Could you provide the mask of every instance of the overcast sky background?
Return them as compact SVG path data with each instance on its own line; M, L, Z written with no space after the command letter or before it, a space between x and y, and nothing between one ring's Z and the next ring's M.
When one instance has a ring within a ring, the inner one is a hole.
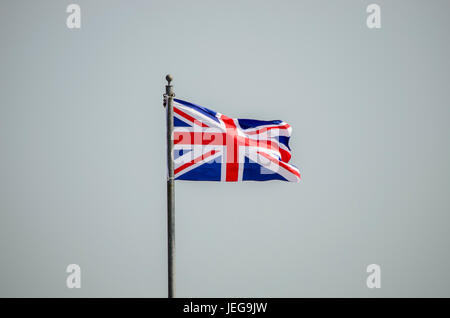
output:
M162 102L166 74L171 72L177 97L205 106L232 117L286 120L292 127L293 162L303 174L300 184L279 182L241 183L176 182L177 297L450 297L449 215L450 205L450 119L449 1L271 1L94 1L76 0L81 7L81 30L71 30L66 27L68 1L1 1L0 17L0 249L0 297L167 297L165 153L165 123ZM372 2L381 5L382 29L372 31L366 27L366 6ZM67 289L65 267L73 262L82 266L82 289ZM366 288L366 266L373 263L381 265L382 289Z

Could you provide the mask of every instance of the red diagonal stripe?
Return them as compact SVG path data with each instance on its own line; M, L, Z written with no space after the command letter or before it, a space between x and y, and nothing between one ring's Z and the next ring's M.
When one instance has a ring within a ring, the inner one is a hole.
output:
M297 176L300 178L301 177L299 172L291 167L287 164L274 158L267 154L259 151L257 151L257 153L263 156L271 161L276 164L279 165Z
M216 150L212 150L208 152L181 166L174 170L174 174L176 174L181 171L209 157L213 155L218 151Z
M179 109L175 107L174 108L174 112L188 120L194 124L198 125L202 127L209 127L209 126L191 116L185 113Z
M244 131L246 134L251 135L262 133L272 129L286 129L290 128L290 125L288 124L284 124L286 125L274 126L266 127L259 129L255 131Z

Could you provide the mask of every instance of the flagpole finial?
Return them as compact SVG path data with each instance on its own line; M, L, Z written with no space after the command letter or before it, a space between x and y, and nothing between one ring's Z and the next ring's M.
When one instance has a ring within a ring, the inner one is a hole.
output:
M166 79L168 83L168 85L170 85L172 80L173 80L173 79L172 75L168 74L167 76L166 74Z
M169 96L173 97L176 95L173 92L173 88L171 84L171 82L173 79L172 75L168 74L166 76L167 83L166 88L166 95Z

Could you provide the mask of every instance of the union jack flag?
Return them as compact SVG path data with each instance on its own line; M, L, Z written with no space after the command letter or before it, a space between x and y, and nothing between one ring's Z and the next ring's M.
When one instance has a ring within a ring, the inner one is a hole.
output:
M279 120L266 121L260 120L231 118L219 113L198 105L178 99L173 99L174 119L174 179L179 180L212 181L234 182L239 181L256 181L279 180L294 182L299 182L300 178L299 170L294 166L288 163L291 157L291 152L288 144L292 129L287 123Z

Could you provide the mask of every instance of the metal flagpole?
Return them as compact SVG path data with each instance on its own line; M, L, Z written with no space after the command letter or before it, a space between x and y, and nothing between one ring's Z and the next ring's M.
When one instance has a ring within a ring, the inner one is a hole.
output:
M171 83L173 79L171 75L167 75L166 78L167 82L166 89L166 93L164 97L164 105L166 109L167 145L167 165L168 169L167 188L167 223L168 245L168 298L172 298L175 297L175 222L174 199L174 175L173 152L173 128L174 124L173 119L173 99L175 95Z

